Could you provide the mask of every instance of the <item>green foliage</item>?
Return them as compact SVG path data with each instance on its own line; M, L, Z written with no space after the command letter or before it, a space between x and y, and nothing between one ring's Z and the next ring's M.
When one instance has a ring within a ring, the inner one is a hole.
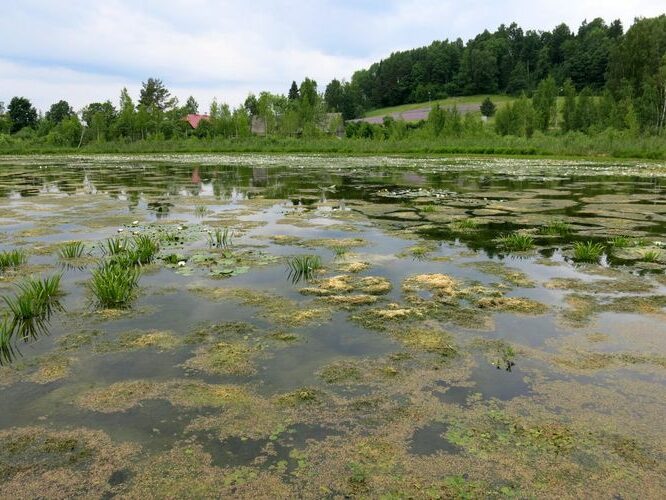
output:
M512 251L527 251L534 247L534 238L532 235L524 233L511 233L509 234L503 235L498 239L498 243L507 250Z
M567 222L556 220L549 223L545 226L541 228L540 232L543 234L554 235L565 236L571 233L571 227Z
M138 285L140 274L136 268L121 266L115 263L106 263L98 269L93 271L91 279L88 284L90 290L93 294L99 307L116 309L128 307L137 294L136 289Z
M213 232L209 233L208 232L209 244L211 247L222 248L229 248L232 244L232 238L233 234L230 229L226 227L222 229L217 227Z
M101 246L103 254L106 256L112 256L120 254L124 252L128 249L128 242L126 238L121 239L119 238L110 238L105 241Z
M26 252L20 249L11 250L0 252L0 271L3 271L9 268L16 268L26 263L27 261L27 257Z
M661 258L661 252L657 250L645 250L642 254L640 259L646 262L658 262Z
M15 297L3 297L12 318L11 323L11 331L23 338L33 337L46 330L46 324L54 311L62 309L58 299L61 293L60 285L62 275L58 274L44 279L29 278L18 285L19 291Z
M608 241L609 245L615 248L625 248L631 246L632 243L630 239L624 236L616 236Z
M293 283L297 283L303 280L307 281L313 278L317 271L322 268L321 258L317 255L299 255L289 258L287 261L287 265L289 272L288 274L289 278Z
M582 262L598 262L604 252L605 248L603 244L590 241L584 242L577 242L573 244L574 260Z
M25 128L29 127L34 128L37 124L37 110L32 105L31 101L24 97L13 97L10 102L8 108L8 114L11 121L11 133L15 133Z
M158 243L148 235L138 235L133 238L133 246L132 250L135 252L138 264L147 264L153 262L160 248Z
M85 250L85 245L80 241L73 241L65 243L60 249L59 254L60 258L68 260L73 259L80 258L83 254Z
M486 97L481 104L480 109L482 115L486 117L490 117L494 115L496 111L496 106L489 97Z

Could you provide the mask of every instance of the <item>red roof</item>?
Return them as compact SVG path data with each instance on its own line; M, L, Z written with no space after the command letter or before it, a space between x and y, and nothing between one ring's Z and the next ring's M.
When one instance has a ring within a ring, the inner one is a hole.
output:
M201 120L208 120L210 119L209 115L201 114L188 114L184 119L190 124L192 128L196 129L198 126Z

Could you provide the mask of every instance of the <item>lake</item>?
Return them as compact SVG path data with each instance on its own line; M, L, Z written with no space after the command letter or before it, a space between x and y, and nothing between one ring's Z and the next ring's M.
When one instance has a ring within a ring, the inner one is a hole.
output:
M164 155L160 156L33 156L0 158L0 251L22 256L0 269L0 376L0 497L309 497L658 497L666 495L666 274L666 167L652 164L541 160L233 155ZM61 275L48 308L31 318L14 310L31 282ZM138 281L123 303L110 304L99 294L122 272L135 274ZM142 240L156 246L143 258L135 257Z

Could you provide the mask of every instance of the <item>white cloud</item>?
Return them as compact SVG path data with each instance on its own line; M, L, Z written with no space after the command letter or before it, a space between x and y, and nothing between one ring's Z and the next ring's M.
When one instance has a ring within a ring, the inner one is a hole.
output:
M509 0L501 3L477 0L462 2L430 0L369 0L364 2L324 0L307 2L256 0L251 2L202 0L144 0L70 1L24 0L4 7L0 22L0 100L7 100L14 95L27 95L43 110L62 97L78 108L93 100L110 98L115 101L121 88L126 85L136 94L141 81L151 76L161 77L171 90L182 99L193 93L205 109L213 96L238 105L250 91L268 90L286 92L292 79L300 80L306 76L314 77L322 87L333 77L350 77L352 72L393 51L430 43L433 39L458 38L467 39L486 28L492 30L502 23L518 22L524 29L549 29L564 21L575 30L582 20L602 16L608 21L620 17L627 28L634 16L653 16L663 12L663 1L582 0L568 3Z

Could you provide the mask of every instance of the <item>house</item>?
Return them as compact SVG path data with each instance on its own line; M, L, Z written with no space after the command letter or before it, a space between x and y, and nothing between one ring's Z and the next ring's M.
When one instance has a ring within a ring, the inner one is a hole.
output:
M202 120L209 120L210 116L209 115L201 114L188 114L182 119L188 122L188 124L193 128L191 129L196 129L199 125Z

